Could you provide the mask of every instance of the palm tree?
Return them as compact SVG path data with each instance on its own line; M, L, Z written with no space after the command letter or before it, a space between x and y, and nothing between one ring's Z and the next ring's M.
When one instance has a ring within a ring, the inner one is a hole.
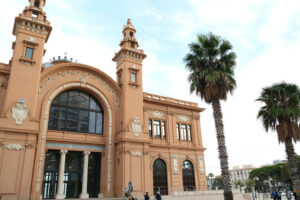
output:
M236 63L235 61L236 55L232 50L232 46L229 41L222 39L222 38L211 33L198 35L197 42L189 44L190 51L184 59L187 69L190 73L187 80L190 82L190 92L196 92L196 95L200 95L201 99L204 99L206 103L212 104L213 109L213 113L217 135L219 156L220 161L221 173L223 178L224 192L224 196L225 200L232 200L233 198L231 187L230 175L228 168L228 157L225 142L224 129L221 109L220 100L226 100L228 92L232 93L236 86L233 69Z
M258 113L257 118L261 118L265 129L267 131L270 129L277 132L278 139L279 143L284 143L288 160L289 168L294 190L298 192L298 200L300 199L300 178L299 173L297 169L297 160L296 155L294 150L293 141L295 142L300 141L300 130L299 126L300 114L300 90L298 86L294 84L289 84L282 82L284 83L275 84L270 87L263 88L259 98L256 101L262 102L264 105L260 108Z

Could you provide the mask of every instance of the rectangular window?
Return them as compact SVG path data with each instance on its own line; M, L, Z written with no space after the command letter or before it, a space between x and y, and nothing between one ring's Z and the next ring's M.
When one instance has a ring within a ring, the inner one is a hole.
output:
M161 136L160 121L156 120L155 119L153 125L154 123L154 128L153 126L154 130L154 137L156 137L160 138Z
M182 124L181 127L181 134L182 140L187 140L187 130L186 125Z
M166 138L166 132L165 121L162 121L162 137L165 138Z
M131 82L137 83L136 82L136 73L131 73Z
M180 131L179 124L176 124L177 138L179 141L180 139Z
M149 136L152 137L152 120L149 120Z
M33 58L33 53L34 49L29 47L26 47L25 57L31 59Z
M191 141L192 141L192 134L191 129L191 125L188 125L188 138L189 136L188 140Z

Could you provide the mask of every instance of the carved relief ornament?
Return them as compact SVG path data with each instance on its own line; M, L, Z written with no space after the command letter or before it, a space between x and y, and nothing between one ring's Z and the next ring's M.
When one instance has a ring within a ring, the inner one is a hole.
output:
M190 118L184 115L179 115L178 117L177 115L177 120L185 122L189 122L190 120Z
M163 113L159 111L151 111L148 113L154 117L159 118L163 118L164 117L164 113Z
M43 97L42 96L47 86L53 81L67 77L72 76L79 76L78 80L80 81L80 86L82 87L86 87L89 79L95 80L105 88L113 98L115 103L116 109L120 108L119 107L120 101L114 89L104 80L100 77L96 75L92 74L88 72L85 73L79 70L76 71L72 70L67 70L65 71L59 72L51 75L44 79L44 81L40 83L39 92L39 97Z
M31 144L18 144L12 143L14 144L10 143L9 144L7 143L1 142L0 144L3 149L12 150L18 150L16 151L22 150L27 148L31 148L35 145Z
M22 125L22 121L25 120L28 115L29 109L28 109L24 98L21 98L12 108L12 117L15 121L16 125Z
M138 137L140 133L142 130L142 125L138 117L135 117L131 124L131 127L133 132L136 137Z

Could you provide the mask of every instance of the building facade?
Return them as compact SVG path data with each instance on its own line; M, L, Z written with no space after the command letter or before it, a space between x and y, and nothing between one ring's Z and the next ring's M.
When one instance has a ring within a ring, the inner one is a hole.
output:
M242 167L238 166L234 166L230 171L231 180L233 184L236 184L237 181L239 181L244 184L246 183L246 182L249 178L250 172L256 168L252 165L243 165Z
M123 29L123 38L120 44L120 50L114 55L113 60L116 64L116 81L100 70L87 65L75 63L67 59L54 60L46 65L42 66L42 59L45 52L44 45L47 41L52 29L44 11L46 0L29 0L29 4L15 19L13 33L16 38L12 45L13 55L8 64L0 63L0 190L1 200L16 199L51 199L103 197L120 197L124 195L124 188L128 188L130 181L133 187L133 194L148 192L152 194L159 190L165 196L176 190L207 190L204 156L200 122L200 113L204 110L193 103L143 92L142 61L147 57L143 50L138 49L138 42L135 36L136 30L129 19Z

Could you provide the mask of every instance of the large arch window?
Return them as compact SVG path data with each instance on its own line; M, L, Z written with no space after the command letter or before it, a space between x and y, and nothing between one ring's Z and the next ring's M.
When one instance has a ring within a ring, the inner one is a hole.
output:
M182 165L182 171L183 181L183 185L184 191L191 191L195 190L195 186L194 171L193 165L189 160L185 160Z
M53 101L51 105L49 123L48 128L51 130L58 130L76 132L103 134L103 110L102 106L98 103L94 97L87 93L83 91L77 90L67 90L56 97Z
M161 159L156 159L154 163L153 164L153 191L155 195L158 191L163 195L168 195L168 189L167 174L167 170L166 163Z

